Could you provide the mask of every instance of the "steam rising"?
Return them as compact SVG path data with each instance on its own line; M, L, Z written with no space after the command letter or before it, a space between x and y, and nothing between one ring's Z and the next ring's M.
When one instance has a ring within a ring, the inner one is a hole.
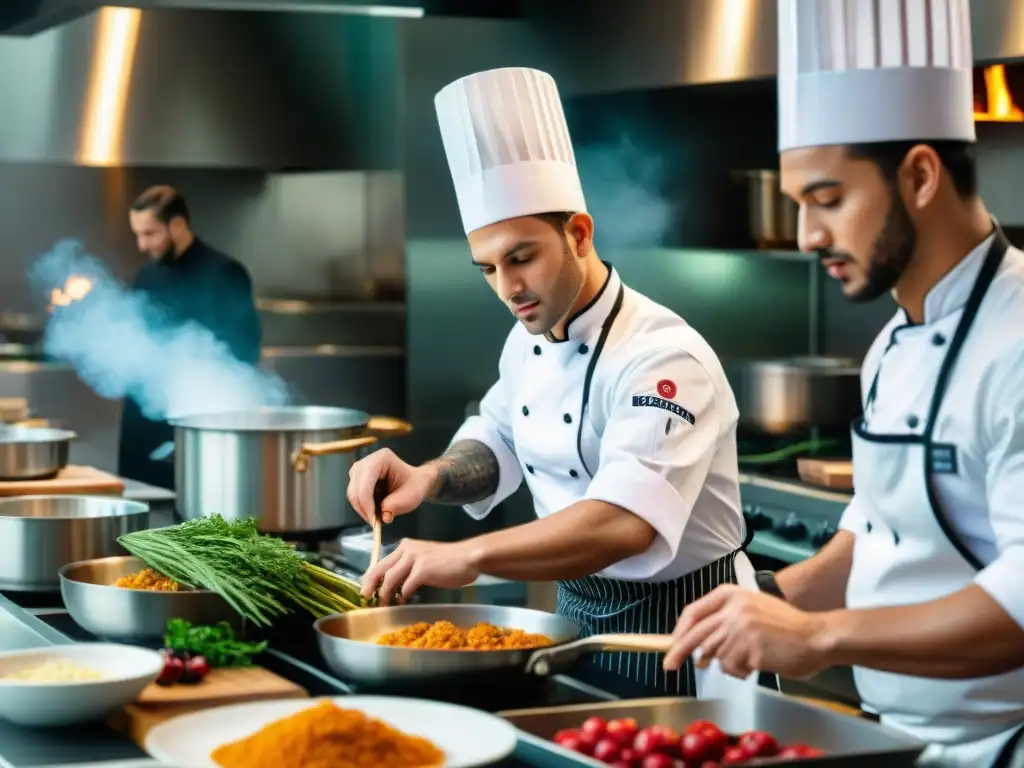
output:
M668 163L659 153L641 148L627 132L622 131L615 142L579 146L575 151L575 156L589 211L595 220L595 240L600 244L618 248L629 247L643 248L660 246L674 221L674 211L662 193L667 177Z
M72 366L80 378L101 397L111 399L131 396L150 419L163 420L204 412L234 411L289 403L290 395L287 385L276 375L259 370L234 358L225 344L219 341L206 327L194 322L172 325L158 306L153 305L146 294L125 288L97 258L85 252L79 240L62 240L33 264L28 275L32 289L49 298L54 289L63 290L70 276L85 277L92 281L92 288L85 296L64 307L55 307L44 336L44 353L52 358Z

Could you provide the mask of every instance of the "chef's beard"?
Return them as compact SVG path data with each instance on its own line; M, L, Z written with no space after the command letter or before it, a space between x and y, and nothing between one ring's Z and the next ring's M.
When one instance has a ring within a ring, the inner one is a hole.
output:
M857 303L870 302L891 291L910 264L917 239L913 224L905 205L894 189L892 202L882 227L873 244L864 284L858 291L846 297L851 301ZM822 258L854 261L849 255L827 251Z
M162 253L157 253L151 254L155 261L164 264L169 264L177 258L176 248L172 242Z

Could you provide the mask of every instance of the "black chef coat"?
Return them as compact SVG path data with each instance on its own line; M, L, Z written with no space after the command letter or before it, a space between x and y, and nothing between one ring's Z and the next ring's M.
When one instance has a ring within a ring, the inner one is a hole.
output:
M255 304L250 276L242 264L196 238L188 249L176 259L161 260L147 264L139 270L132 288L148 295L154 311L163 316L160 327L179 325L192 321L202 324L229 348L235 358L255 366L260 361L261 327ZM122 476L170 489L174 487L173 462L150 459L151 451L173 439L173 429L167 422L150 420L143 413L138 403L129 396L124 401L119 452L119 472Z

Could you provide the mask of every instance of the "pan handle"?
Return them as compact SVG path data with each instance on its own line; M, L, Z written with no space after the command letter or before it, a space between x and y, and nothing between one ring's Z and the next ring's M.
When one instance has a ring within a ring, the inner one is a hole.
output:
M667 634L602 634L535 651L526 662L526 673L544 676L551 674L553 669L565 667L585 655L607 651L666 653L672 645L672 636Z
M306 472L309 461L312 457L343 453L353 452L363 447L371 445L377 442L377 438L372 436L366 436L344 440L321 443L303 443L298 450L292 456L292 463L295 470L300 473Z
M366 434L374 436L381 439L395 437L402 437L411 433L413 428L410 422L395 417L383 416L372 416L367 424L366 430Z

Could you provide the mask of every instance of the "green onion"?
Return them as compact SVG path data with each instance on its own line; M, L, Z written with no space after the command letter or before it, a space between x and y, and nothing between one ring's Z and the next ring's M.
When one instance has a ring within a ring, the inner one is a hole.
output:
M168 527L146 530L121 536L118 541L128 552L142 560L146 566L187 587L206 589L217 593L240 615L259 626L268 626L277 618L300 608L318 617L366 606L358 585L331 572L305 561L299 553L280 538L260 534L252 517L227 523L219 514Z

